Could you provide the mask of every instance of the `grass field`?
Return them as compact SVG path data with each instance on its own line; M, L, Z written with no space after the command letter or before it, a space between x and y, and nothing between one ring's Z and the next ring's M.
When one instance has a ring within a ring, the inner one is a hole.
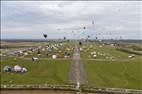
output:
M101 87L110 87L129 88L133 88L142 89L142 62L141 64L140 59L136 59L138 60L126 61L128 62L120 61L95 61L87 60L89 61L84 61L85 67L87 74L88 80L88 84L90 84Z
M94 85L98 87L110 87L125 88L129 88L142 89L142 55L137 55L133 58L128 58L128 57L131 53L118 50L117 51L117 46L105 45L102 44L104 43L98 43L92 42L94 43L84 43L82 47L83 49L80 54L81 54L81 61L82 61L84 65L84 69L86 70L87 76L87 85ZM74 43L63 43L63 46L61 46L56 50L55 50L46 57L45 52L48 50L42 51L41 50L41 54L42 55L38 56L36 51L29 55L21 58L17 56L17 60L15 62L14 57L5 57L1 58L1 84L43 84L47 83L52 84L69 84L69 75L71 59L72 57L62 60L53 60L51 59L52 54L55 54L56 52L60 52L64 53L65 48L71 48L70 52L72 55L73 51L72 48L74 47ZM3 72L3 67L6 65L12 66L17 65L17 64L27 68L29 72L25 73L7 73ZM40 60L37 62L30 60L24 58L30 58L34 56L41 58L50 58L49 60ZM92 52L95 51L98 57L94 58L93 58L90 53ZM45 44L43 41L43 44L35 43L33 44L39 46ZM108 57L113 57L113 59L111 58L105 58ZM49 44L53 44L55 43L51 43Z
M16 84L42 84L46 83L53 84L63 84L68 83L68 76L70 64L71 61L67 60L41 60L37 62L34 62L30 60L26 60L18 59L15 61L11 58L9 58L5 60L2 60L1 67L2 68L6 65L12 66L17 65L17 64L27 68L28 70L28 72L26 73L4 73L2 69L1 72L1 84L10 84L11 80L13 85L13 83Z
M112 57L116 59L127 59L129 54L130 53L121 52L123 51L118 51L116 46L104 45L100 43L87 43L89 44L84 44L84 46L82 48L84 47L84 49L81 53L81 57L84 58L88 58L89 59L93 58L90 53L94 51L96 52L97 56L95 59L105 59L105 57Z
M135 58L128 58L129 53L123 52L116 49L118 47L113 46L105 45L101 47L98 47L103 44L87 44L86 43L86 48L85 50L81 52L82 62L84 63L87 74L88 82L89 85L94 85L98 87L106 87L127 88L131 88L142 89L142 56L137 54ZM97 57L95 58L94 58L90 56L90 52L93 52L91 51L95 51L98 53L102 53L106 55L98 55L97 53ZM107 59L104 57L113 57L113 59ZM91 45L93 46L91 47L90 45ZM89 56L91 57L88 57Z

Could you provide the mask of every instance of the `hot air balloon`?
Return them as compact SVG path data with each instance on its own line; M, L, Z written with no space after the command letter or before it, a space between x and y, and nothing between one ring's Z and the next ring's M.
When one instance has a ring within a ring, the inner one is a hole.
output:
M120 36L120 41L122 38L122 36Z
M17 65L14 66L14 71L17 72L21 72L22 68L21 66Z
M83 27L83 29L86 29L86 27Z
M64 37L64 40L66 40L66 37Z
M82 44L81 40L79 43L80 47Z
M94 20L92 20L92 24L94 24Z
M43 34L44 38L47 38L47 34Z
M88 38L90 38L90 35L88 35Z

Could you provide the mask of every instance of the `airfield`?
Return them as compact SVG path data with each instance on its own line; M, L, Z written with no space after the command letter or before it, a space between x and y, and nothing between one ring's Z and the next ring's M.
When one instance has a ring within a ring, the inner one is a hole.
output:
M73 89L75 85L75 89L92 87L101 88L112 88L141 90L142 88L142 63L142 46L138 40L138 42L132 41L83 41L81 46L77 40L73 40L69 41L64 40L62 41L1 41L1 48L0 52L1 58L1 87L6 88L18 85L41 85L41 87L47 85L55 85L64 86L64 85L73 87ZM13 66L18 65L26 68L28 70L25 72L9 72L11 71L5 72L4 67L6 66L15 67ZM68 94L76 94L75 92L67 92L63 93L58 92L58 94ZM19 94L29 94L25 91ZM4 90L2 93L7 94L7 91ZM33 60L33 56L37 58L37 60ZM43 91L38 91L44 94L44 89ZM90 93L82 93L77 94L89 94ZM100 94L109 94L104 92ZM56 54L56 57L52 56ZM98 94L97 92L92 94ZM29 93L32 94L37 94L35 93ZM51 92L48 94L53 94ZM55 94L57 94L56 92L53 92ZM140 94L139 92L135 94ZM48 48L53 48L51 49ZM19 91L14 91L17 92ZM12 93L15 94L17 93Z

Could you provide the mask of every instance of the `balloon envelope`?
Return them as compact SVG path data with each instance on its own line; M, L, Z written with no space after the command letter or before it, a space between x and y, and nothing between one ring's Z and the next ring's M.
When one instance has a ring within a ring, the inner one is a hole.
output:
M94 21L92 21L92 24L94 24Z
M89 38L90 38L89 34L88 37Z
M13 69L9 66L5 66L3 69L4 72L9 72Z
M47 34L43 34L44 38L47 38Z
M58 57L56 55L52 55L52 59L56 59Z
M83 29L86 29L86 27L83 27Z
M64 40L66 40L66 37L64 37Z
M17 72L21 72L22 68L21 66L17 65L14 66L14 71Z
M28 70L27 69L23 67L21 72L27 72Z

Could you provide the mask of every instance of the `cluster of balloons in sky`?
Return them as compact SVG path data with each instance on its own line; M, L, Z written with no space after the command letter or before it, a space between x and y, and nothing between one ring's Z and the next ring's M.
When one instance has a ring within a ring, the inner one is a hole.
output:
M43 36L45 39L49 36L48 35L44 33ZM85 30L87 28L85 26L81 29ZM90 38L92 36L88 35L87 38ZM66 40L67 38L66 39L65 35L63 39ZM94 20L93 19L92 24L94 24ZM61 29L56 29L59 30L63 30ZM73 30L72 33L74 32Z
M77 31L77 30L74 30L72 31L72 34L79 35L79 36L76 37L78 37L81 36L81 34L84 34L85 35L87 40L93 36L91 34L89 35L87 33L85 34L85 32L84 32L87 29L86 26L81 27L82 28L78 27L78 28L80 28L81 32L79 33L79 32L76 33L74 31ZM95 38L97 40L98 39L98 36L102 35L100 32L99 33L95 35ZM43 36L44 38L47 39L48 36L47 34L43 34ZM103 35L112 35L112 33L107 33L107 32L106 33L103 33ZM91 24L94 27L94 24L95 24L94 20L92 20ZM58 31L64 30L64 29L59 28L57 29ZM64 40L68 39L65 36L63 37ZM120 39L122 39L122 36L120 36ZM70 30L71 28L69 28ZM67 28L66 28L67 29ZM87 35L86 35L87 34ZM73 36L74 37L74 36Z

